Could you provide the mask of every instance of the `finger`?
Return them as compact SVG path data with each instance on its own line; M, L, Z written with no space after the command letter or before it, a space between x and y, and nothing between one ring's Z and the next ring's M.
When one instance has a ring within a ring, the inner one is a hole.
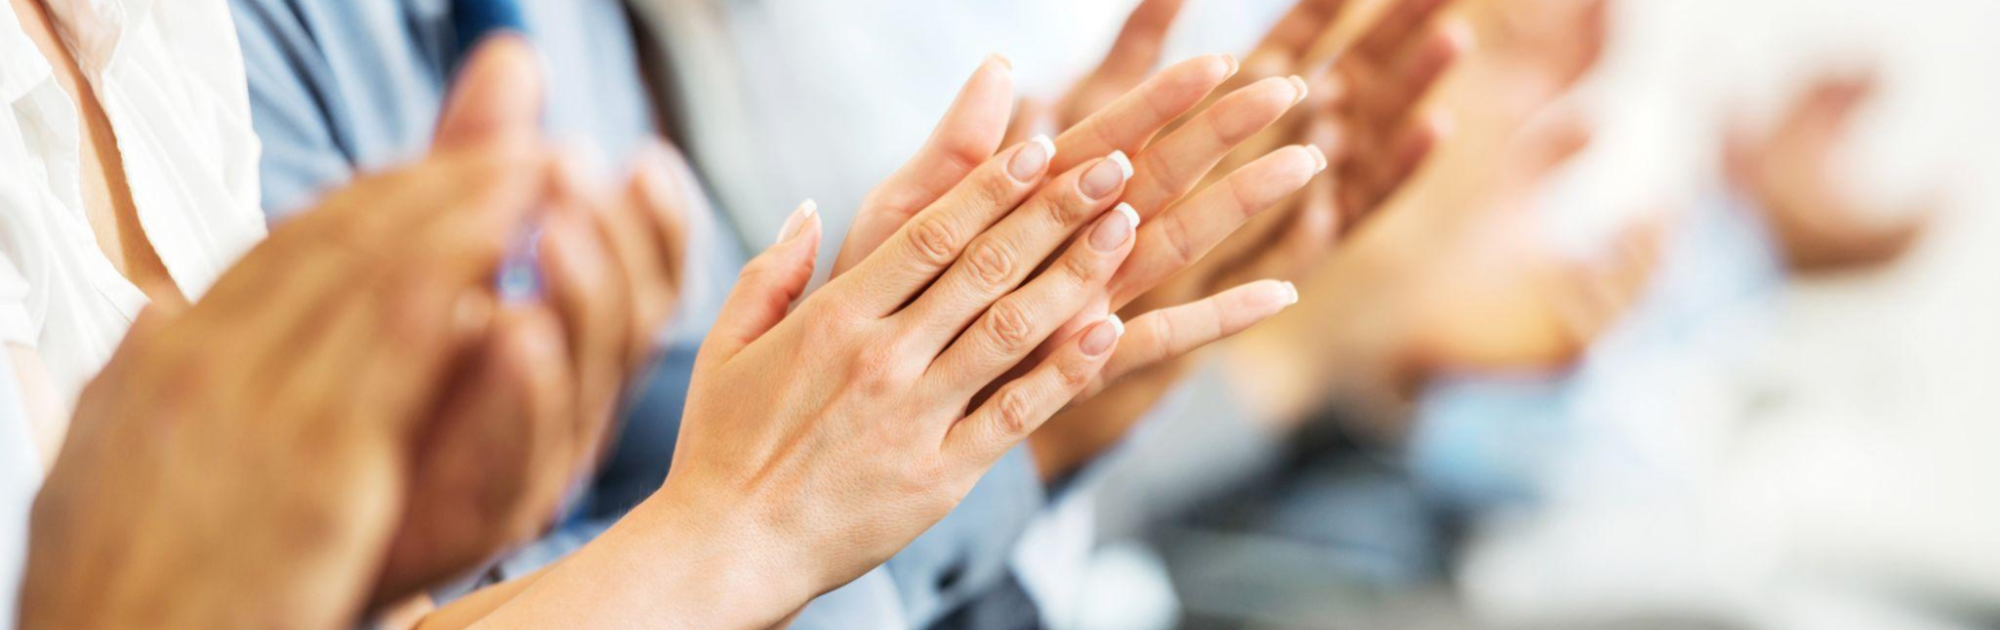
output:
M606 235L613 245L616 257L630 282L633 309L631 319L629 367L640 365L650 353L657 333L667 322L678 299L681 240L685 230L677 195L671 192L673 179L667 157L658 148L642 149L622 198L605 214Z
M1181 62L1168 67L1061 134L1055 141L1057 156L1049 172L1064 172L1093 157L1121 151L1129 155L1138 154L1159 131L1195 108L1237 71L1236 60L1225 55L1209 55Z
M434 158L397 175L415 180L387 179L362 181L328 199L338 207L323 206L310 211L365 216L368 221L289 221L222 278L196 307L225 312L253 303L290 305L281 315L257 319L253 329L224 336L242 340L246 348L283 346L303 336L318 336L338 310L335 306L381 285L403 282L446 293L437 309L424 317L451 312L449 305L457 296L486 285L517 228L548 188L548 161L537 152L503 151L489 155ZM201 318L202 326L242 326L232 318ZM411 355L421 356L443 338L406 347ZM290 358L270 354L268 369L277 369Z
M539 250L548 299L563 322L577 384L579 413L586 416L609 415L615 406L631 352L633 282L610 249L614 249L603 218L606 212L588 207L589 201L578 199L564 201L548 219Z
M466 60L454 81L433 139L433 150L454 150L494 142L530 143L538 136L544 88L539 61L531 44L521 36L509 34L484 39Z
M1252 217L1304 187L1316 175L1327 168L1326 158L1313 146L1292 146L1273 152L1235 172L1142 227L1134 253L1110 284L1111 309L1118 309L1194 263Z
M973 239L1013 212L1041 183L1052 159L1053 143L1040 137L990 158L949 193L911 219L876 252L854 267L855 272L829 282L829 294L845 296L848 305L883 318L901 309L957 261Z
M995 153L1007 129L1014 89L1011 69L1005 60L996 56L986 59L963 87L928 140L911 159L865 197L833 266L833 275L839 276L858 264L906 224L911 217L938 200Z
M1252 69L1253 77L1279 76L1298 72L1300 62L1312 48L1338 21L1346 5L1346 0L1299 0L1273 27L1245 61Z
M1471 48L1472 32L1469 26L1459 21L1453 21L1440 28L1431 30L1406 53L1381 66L1372 66L1359 58L1342 64L1361 74L1385 73L1367 89L1354 90L1357 97L1349 100L1378 128L1395 128L1429 94L1449 68Z
M1348 185L1344 191L1346 198L1342 204L1346 221L1357 223L1382 205L1410 181L1432 153L1439 141L1450 133L1450 120L1444 112L1439 112L1427 118L1404 126L1382 153L1349 160L1342 168L1343 180Z
M1042 100L1033 98L1023 98L1017 103L1014 115L1002 146L1010 146L1026 142L1037 136L1053 137L1061 131L1056 122L1054 107Z
M1875 89L1875 80L1871 74L1864 74L1826 79L1814 85L1807 94L1796 102L1788 119L1787 128L1808 130L1810 136L1826 139L1827 145L1845 134L1857 112L1872 96Z
M1355 53L1384 60L1392 59L1398 51L1436 15L1453 0L1396 0L1389 10L1361 38L1356 44Z
M717 318L698 355L698 363L707 364L728 360L777 325L788 314L791 304L801 296L812 276L822 227L814 202L808 200L787 220L776 244L746 264Z
M1345 225L1334 202L1335 190L1333 178L1322 176L1315 179L1305 188L1299 210L1274 222L1277 227L1266 241L1235 264L1227 266L1229 271L1209 286L1237 286L1259 278L1302 279L1334 250L1338 235Z
M1298 291L1292 283L1273 280L1263 280L1236 287L1197 302L1151 312L1134 319L1128 327L1128 333L1102 372L1101 383L1110 383L1131 374L1183 356L1210 343L1232 336L1279 313L1299 300Z
M1019 285L1077 231L1112 207L1132 168L1121 153L1107 158L1082 166L1053 180L1019 209L976 238L947 272L895 318L916 329L921 344L941 349L981 312ZM1131 213L1129 206L1121 206L1121 212Z
M1185 0L1145 0L1131 13L1102 63L1087 77L1072 89L1062 108L1064 122L1073 124L1086 118L1140 83L1159 65L1167 35Z
M1122 92L1136 86L1159 64L1168 33L1184 5L1186 0L1143 0L1128 17L1107 55L1094 74L1093 80L1107 83Z
M944 350L927 374L927 379L952 397L968 399L1016 366L1094 298L1130 252L1138 226L1137 214L1122 206L1118 211L1107 213L1052 266L1022 288L993 303L970 329Z
M1086 329L1028 373L1004 386L966 417L955 424L947 434L944 448L951 460L960 462L972 470L982 470L990 466L1083 391L1095 378L1118 344L1125 328L1114 315Z
M1266 79L1229 94L1188 123L1155 143L1140 156L1132 183L1124 198L1145 218L1156 216L1183 197L1206 178L1209 172L1237 147L1274 123L1306 97L1308 91L1302 78L1294 77Z

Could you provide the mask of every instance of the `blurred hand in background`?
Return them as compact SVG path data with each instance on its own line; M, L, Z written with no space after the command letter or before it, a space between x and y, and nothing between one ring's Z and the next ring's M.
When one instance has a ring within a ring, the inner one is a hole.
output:
M1730 182L1750 197L1776 239L1791 271L1804 274L1862 269L1890 263L1907 253L1921 239L1935 212L1927 205L1912 211L1894 212L1863 206L1851 186L1843 183L1834 164L1839 143L1850 135L1856 113L1874 93L1877 79L1869 73L1822 78L1791 102L1780 120L1761 132L1738 124L1726 139L1723 160Z

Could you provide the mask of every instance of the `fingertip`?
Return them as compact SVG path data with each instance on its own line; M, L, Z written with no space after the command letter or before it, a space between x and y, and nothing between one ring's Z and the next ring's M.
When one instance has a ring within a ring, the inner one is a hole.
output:
M1097 358L1108 355L1125 333L1125 325L1115 313L1086 330L1079 340L1079 348L1086 357Z

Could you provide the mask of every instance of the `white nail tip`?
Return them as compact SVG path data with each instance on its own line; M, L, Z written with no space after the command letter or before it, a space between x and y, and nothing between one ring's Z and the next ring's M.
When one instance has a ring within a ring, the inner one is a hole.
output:
M1128 156L1121 150L1113 152L1107 159L1118 165L1122 172L1124 179L1128 180L1133 177L1135 170Z
M1141 222L1141 218L1134 208L1129 203L1120 203L1113 210L1124 216L1128 221L1131 228L1136 231Z
M1301 299L1301 295L1295 284L1289 280L1282 283L1287 292L1287 301L1286 306L1296 305Z
M802 218L811 216L817 213L818 207L816 200L808 199L802 202L799 212Z
M1052 160L1056 154L1056 147L1051 139L1045 135L1037 135L1029 141L1034 144L1042 148L1044 153L1047 158Z
M1122 338L1126 332L1126 326L1120 317L1115 314L1111 314L1106 320L1113 328L1117 338Z

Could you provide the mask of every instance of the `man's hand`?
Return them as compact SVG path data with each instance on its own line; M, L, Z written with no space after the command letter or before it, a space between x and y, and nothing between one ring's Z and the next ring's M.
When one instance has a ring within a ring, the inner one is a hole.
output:
M534 538L553 521L564 497L597 463L614 424L627 376L646 364L678 298L686 193L676 185L679 156L663 145L644 148L624 188L606 195L579 169L561 168L537 246L545 302L510 300L499 305L490 332L466 358L449 383L436 423L418 455L414 485L374 598L379 607L476 566L498 551ZM520 38L500 37L481 44L461 71L440 121L432 151L442 153L496 145L533 146L540 141L542 87L533 51ZM538 334L516 334L516 328L535 329Z
M145 312L99 377L86 388L65 448L37 502L23 599L23 628L337 628L353 621L367 599L402 511L419 445L452 368L489 335L502 347L540 348L560 345L557 326L487 326L496 304L490 281L511 236L550 190L551 161L535 149L494 146L433 157L418 165L361 179L305 216L279 227L185 313Z
M1930 208L1892 214L1862 207L1835 172L1834 158L1839 142L1849 134L1855 114L1875 91L1875 78L1866 74L1822 79L1795 100L1778 123L1762 134L1739 127L1733 130L1725 145L1724 163L1732 183L1751 197L1775 236L1790 268L1797 273L1833 272L1874 267L1891 262L1908 252L1922 236L1934 213Z

